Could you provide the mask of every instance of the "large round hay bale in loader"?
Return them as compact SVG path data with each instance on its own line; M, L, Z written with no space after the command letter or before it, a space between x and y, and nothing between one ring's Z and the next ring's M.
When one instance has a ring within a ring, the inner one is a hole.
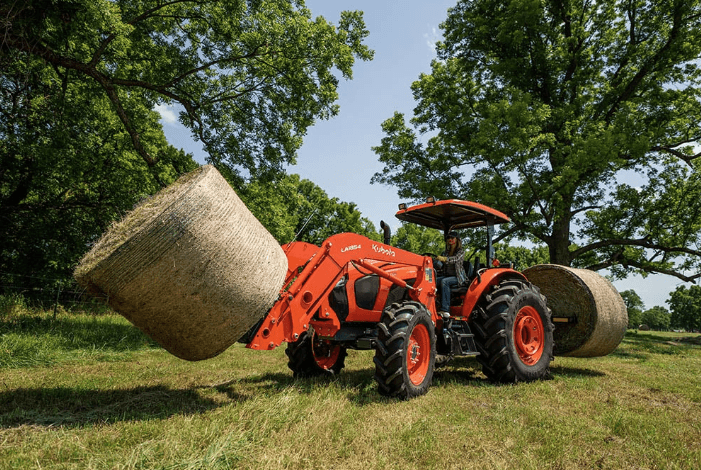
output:
M554 355L581 357L605 356L615 350L623 338L628 324L627 310L624 301L613 285L605 278L593 271L550 264L534 266L523 271L529 281L538 286L542 294L546 296L555 323L554 338Z
M106 296L109 305L177 357L188 360L203 360L221 353L238 339L267 312L276 300L287 272L287 259L279 244L250 212L218 171L210 164L189 173L138 206L121 221L113 225L81 261L75 272L76 279L89 292Z

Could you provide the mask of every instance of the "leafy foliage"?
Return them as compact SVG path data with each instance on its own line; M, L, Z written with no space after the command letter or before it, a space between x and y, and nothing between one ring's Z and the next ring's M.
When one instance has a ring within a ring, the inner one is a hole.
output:
M656 306L644 311L641 316L641 323L650 327L650 329L663 331L670 329L670 312L665 308L661 306Z
M693 285L688 288L684 286L679 286L670 294L670 298L667 300L671 313L671 326L675 328L682 328L688 331L697 331L701 330L701 286Z
M374 149L385 166L372 181L395 186L402 197L420 200L425 194L472 199L497 208L512 218L512 225L502 227L501 238L517 237L547 246L550 262L598 270L609 268L618 279L630 273L665 273L689 281L701 277L701 176L699 144L701 139L701 2L697 0L617 2L502 0L459 0L442 25L445 41L437 46L438 58L433 61L431 74L423 74L411 87L418 103L409 124L399 112L381 125L386 137ZM621 183L623 176L642 181L635 187Z
M642 323L643 311L645 307L644 303L638 294L633 289L630 289L620 292L620 294L626 306L628 315L628 328L637 328Z
M503 263L514 263L517 270L522 270L535 265L548 263L548 256L547 247L542 245L540 246L528 247L515 245L511 245L506 243L497 243L495 247L496 258Z
M248 181L272 178L285 162L292 162L306 130L317 118L327 118L337 113L337 75L350 79L355 59L369 60L373 53L362 43L367 34L360 12L343 12L337 26L321 17L314 19L302 0L135 0L31 0L0 3L0 162L0 278L2 285L28 289L66 281L79 258L106 228L140 200L197 166L191 157L167 144L153 106L164 103L182 105L181 121L202 141L211 161L226 173L239 191ZM338 218L348 217L348 226L360 227L364 224L354 207L334 201L332 210Z
M328 237L337 233L348 232L357 233L378 241L381 237L370 220L364 218L353 203L343 202L335 198L330 198L320 187L308 180L301 179L299 175L294 174L283 176L273 185L261 180L251 181L240 191L242 199L246 205L257 218L280 243L287 243L295 239L319 245Z
M425 254L440 255L445 249L445 242L441 233L437 230L410 223L403 223L392 237L392 245L411 252L419 254Z
M204 145L211 161L227 163L240 178L263 175L280 170L282 163L293 161L307 128L318 118L327 118L338 113L336 69L344 78L351 78L354 59L370 60L374 54L362 42L367 35L361 12L343 12L337 26L320 17L314 19L302 0L115 0L31 0L24 2L5 2L0 10L3 52L40 60L48 66L77 76L94 86L110 105L106 110L121 123L136 151L150 167L161 159L160 149L138 118L141 109L159 103L180 104L183 108L180 119Z
M190 156L168 145L160 127L158 114L139 102L139 97L132 93L128 99L148 141L144 144L151 151L159 151L160 161L148 168L131 146L129 135L122 129L107 100L92 84L79 79L75 74L49 67L39 60L22 54L13 53L0 57L4 72L0 78L0 221L0 278L3 286L46 287L52 282L63 282L68 279L77 260L107 227L140 200L176 178L179 174L194 168L196 164Z

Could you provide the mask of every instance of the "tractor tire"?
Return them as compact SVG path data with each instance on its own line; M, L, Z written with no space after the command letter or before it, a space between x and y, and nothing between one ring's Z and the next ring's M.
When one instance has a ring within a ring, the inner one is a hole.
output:
M400 303L394 303L383 312L378 328L378 335L374 361L376 368L374 377L378 385L378 390L381 395L403 399L407 399L426 394L432 381L435 366L436 350L435 328L430 315L423 304L412 300Z
M294 378L308 378L327 375L329 376L338 374L344 368L347 354L346 348L327 340L320 339L315 333L312 328L302 334L296 342L288 343L287 347L285 352L289 359L288 366L293 372Z
M492 291L483 298L469 322L479 354L476 358L482 366L483 373L492 381L500 383L513 383L543 379L549 375L549 367L553 354L553 327L550 310L547 306L545 297L540 294L538 288L524 280L508 279L493 287Z

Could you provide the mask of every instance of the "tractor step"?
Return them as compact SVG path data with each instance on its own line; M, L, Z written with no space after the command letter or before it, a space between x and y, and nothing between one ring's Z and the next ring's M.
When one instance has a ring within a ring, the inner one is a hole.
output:
M474 340L474 334L470 333L457 333L456 336L460 345L461 353L462 356L475 356L479 355Z
M472 334L466 321L455 319L451 319L448 327L443 329L442 334L438 335L437 348L440 354L444 354L454 356L475 356L479 355L474 339L474 334Z

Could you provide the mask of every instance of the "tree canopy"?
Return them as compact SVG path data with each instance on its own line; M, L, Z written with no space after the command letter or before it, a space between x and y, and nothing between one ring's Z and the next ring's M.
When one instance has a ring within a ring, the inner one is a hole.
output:
M181 106L180 119L204 145L209 157L241 193L253 183L276 175L284 163L293 162L303 135L314 120L335 115L338 78L350 78L355 59L369 60L373 53L362 43L367 34L360 12L344 12L336 26L322 17L314 19L302 0L30 0L0 2L0 227L0 278L3 286L20 286L25 289L67 280L80 257L108 226L141 200L196 166L191 156L167 144L154 106L165 103ZM323 207L351 226L361 228L365 223L353 205L332 201ZM312 219L306 233L321 236L324 229ZM294 191L312 183L297 182Z
M76 75L50 67L35 58L13 54L0 57L3 72L0 76L0 278L4 287L13 286L24 289L44 287L70 278L74 264L112 221L119 218L137 202L197 165L191 157L167 144L159 123L159 115L143 104L139 105L137 96L129 96L131 106L140 121L147 149L160 155L158 162L151 167L146 166L133 148L128 134L111 111L109 101L96 90L93 84L76 79Z
M253 181L240 190L239 194L246 205L271 234L282 244L297 240L319 245L330 236L337 233L348 232L357 233L379 241L380 235L369 219L362 217L355 204L328 197L327 193L311 181L302 179L297 174L281 176L274 186L261 181Z
M151 108L158 103L179 104L183 110L179 118L203 144L211 162L228 164L239 178L256 177L280 170L282 163L293 162L307 128L318 118L327 118L337 113L337 72L350 79L355 58L370 60L374 53L362 42L367 35L361 12L343 12L337 26L320 17L313 19L303 0L28 0L21 2L4 2L0 8L0 51L19 60L36 57L59 73L75 76L95 85L109 104L107 111L115 115L128 135L135 150L150 167L161 159L160 148L152 144L147 125L139 119L141 107Z
M620 292L621 297L622 297L627 309L628 319L628 328L637 328L642 322L643 311L645 310L645 306L640 296L632 288L624 291Z
M688 288L682 285L676 288L670 295L670 297L667 301L671 312L671 326L675 328L682 328L688 331L701 331L701 286L693 285Z
M516 269L523 270L529 267L539 264L544 264L548 263L548 254L546 246L537 246L531 247L517 246L502 242L495 244L494 248L496 257L501 263L514 263Z
M402 197L419 200L428 195L472 199L502 210L513 220L504 226L497 239L515 237L547 245L550 262L596 270L609 269L616 278L632 273L665 273L690 282L701 277L701 89L701 1L693 0L592 2L585 0L459 0L442 25L445 40L439 44L431 73L422 75L412 86L417 105L409 122L398 112L381 125L386 136L374 150L385 167L373 177L373 182L395 186Z
M442 233L437 230L411 223L402 223L392 238L391 244L399 248L418 254L425 254L440 255L445 249L446 245Z
M641 323L648 326L651 330L658 330L665 331L669 329L671 320L670 313L667 309L661 306L655 306L650 309L644 311L641 316Z

